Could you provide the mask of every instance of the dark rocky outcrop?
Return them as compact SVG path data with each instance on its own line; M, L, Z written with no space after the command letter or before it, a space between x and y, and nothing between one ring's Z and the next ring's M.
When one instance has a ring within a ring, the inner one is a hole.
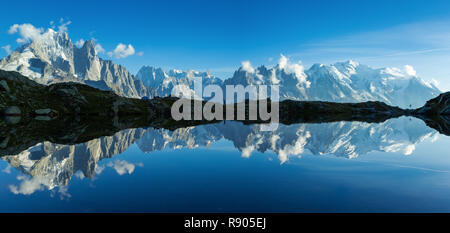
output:
M202 122L175 122L170 116L170 107L176 98L157 98L149 100L126 98L109 91L104 91L79 83L58 83L48 86L39 84L16 72L9 72L0 70L0 131L0 155L17 153L42 141L47 141L64 144L74 144L88 141L103 136L108 136L127 128L151 127L158 128L173 128L198 124Z
M204 120L187 120L175 121L171 116L171 107L178 99L173 97L155 98L148 100L126 98L109 91L104 91L79 83L58 83L47 86L32 81L16 72L8 72L0 70L0 112L3 120L0 120L0 155L15 154L39 142L46 141L62 144L73 144L85 142L99 137L112 135L117 132L129 128L142 128L147 127L172 129L215 122ZM380 122L407 114L423 119L430 127L450 136L449 117L449 92L427 102L425 106L416 110L405 110L379 102L347 103L337 103L317 101L296 101L286 100L279 103L279 122L284 124L305 123L313 123L345 121ZM248 120L248 114L249 110L246 106L244 123L249 124L264 122L260 120Z
M450 115L450 92L446 92L441 94L437 97L430 100L426 102L426 104L422 107L414 111L416 114L423 115Z
M398 117L404 115L406 115L410 112L397 107L393 107L378 101L373 101L358 103L338 103L318 101L295 101L288 100L280 102L280 122L285 124L298 123L317 123L324 122L347 121L379 122L383 122L388 119Z
M430 100L422 107L415 110L413 114L417 117L423 120L429 127L433 128L442 133L446 135L450 135L450 92L446 92L441 94L437 97Z
M49 86L38 84L15 72L0 71L0 81L2 84L2 89L0 92L0 108L3 109L14 106L20 109L22 118L33 118L37 110L38 114L42 114L46 111L65 116L86 115L113 116L119 114L139 114L146 113L150 114L147 102L142 100L122 97L108 91L102 91L80 83L57 83ZM47 110L39 110L41 109L49 109Z

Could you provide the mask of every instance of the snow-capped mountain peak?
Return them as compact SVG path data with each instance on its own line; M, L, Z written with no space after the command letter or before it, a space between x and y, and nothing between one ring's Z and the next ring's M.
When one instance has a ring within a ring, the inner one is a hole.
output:
M57 62L61 62L60 59L68 61L73 57L73 53L72 48L73 46L71 41L66 32L59 32L49 29L35 40L30 43L30 47L37 56L47 62L52 63Z
M381 101L391 105L407 108L421 107L426 101L438 95L441 91L434 85L425 81L419 77L411 66L406 66L402 69L396 68L383 68L375 69L352 60L327 65L321 64L315 64L306 70L301 64L292 62L286 57L281 55L279 62L271 68L264 66L254 68L250 62L246 61L235 71L232 77L224 80L222 86L231 85L279 85L279 92L281 100L287 99L298 100L309 100L341 102ZM175 85L184 84L193 92L193 77L202 77L204 85L212 83L221 85L222 81L205 72L172 70L165 72L161 69L157 69L150 67L143 67L137 75L145 84L157 90L158 95L166 96L171 94L171 90Z
M72 42L66 31L55 31L52 29L47 29L46 31L33 38L33 40L21 46L8 56L0 61L0 69L11 71L17 71L33 80L43 84L50 84L56 82L64 82L68 81L81 82L100 89L113 91L120 95L132 97L152 96L152 90L144 85L141 81L137 79L122 66L114 64L112 61L104 60L99 57L96 50L94 41L90 40L86 41L81 48L77 48Z

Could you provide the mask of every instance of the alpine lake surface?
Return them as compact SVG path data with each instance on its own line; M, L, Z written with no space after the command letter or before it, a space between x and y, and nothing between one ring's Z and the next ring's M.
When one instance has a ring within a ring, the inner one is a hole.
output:
M413 117L399 117L381 123L343 122L281 125L274 131L261 131L261 125L255 124L246 125L240 122L222 122L175 129L176 130L145 128L129 129L79 144L67 145L43 141L16 154L2 156L0 162L0 212L209 212L450 212L450 138L429 127L422 121Z

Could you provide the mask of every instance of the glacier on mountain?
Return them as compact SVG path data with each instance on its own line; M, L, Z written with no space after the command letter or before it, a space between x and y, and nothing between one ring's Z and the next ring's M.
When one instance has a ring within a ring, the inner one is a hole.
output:
M299 64L290 64L284 56L282 56L279 63L270 69L262 65L251 72L242 68L235 72L233 77L224 81L224 85L254 85L259 84L272 85L276 84L279 85L280 95L281 100L287 99L305 101L355 102L372 101L381 101L394 106L398 106L404 108L416 108L424 105L426 101L439 95L441 92L435 85L427 82L414 74L395 68L388 68L374 69L353 61L339 62L331 65L315 64L306 70L301 69ZM297 65L296 69L287 67Z
M159 96L170 96L173 88L180 84L189 88L183 93L195 95L193 77L201 77L203 88L209 84L219 85L225 90L225 85L279 85L279 92L280 100L318 101L347 102L381 101L393 106L398 106L404 108L417 108L423 106L426 101L439 95L441 91L432 83L426 82L415 74L408 65L405 69L391 68L384 68L374 69L368 66L360 64L354 61L339 62L331 65L315 64L306 70L300 63L291 63L285 56L281 55L280 62L271 68L264 66L253 68L248 61L243 62L241 67L230 78L223 80L213 76L206 72L170 70L166 72L160 68L145 66L140 69L136 77L155 90L155 94Z

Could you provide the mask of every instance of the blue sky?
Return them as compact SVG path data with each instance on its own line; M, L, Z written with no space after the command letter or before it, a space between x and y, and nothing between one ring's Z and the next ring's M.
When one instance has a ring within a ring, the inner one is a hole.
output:
M132 44L136 54L122 58L111 57L115 62L125 65L133 74L143 65L151 65L166 68L208 70L222 78L227 78L245 60L250 60L254 66L275 64L281 53L296 61L301 60L307 68L314 63L328 63L351 59L375 67L412 65L420 76L429 81L433 79L440 83L441 90L450 90L449 78L450 74L450 1L395 1L391 0L365 1L231 1L131 1L86 1L80 0L69 4L58 1L21 1L9 2L0 17L0 47L10 45L13 50L19 45L16 41L19 35L7 33L12 24L30 23L38 28L49 28L52 20L58 25L62 17L64 22L72 22L68 26L69 36L75 41L94 38L106 51L101 57L109 58L107 52L113 51L119 43ZM7 56L6 49L1 49L0 57Z

